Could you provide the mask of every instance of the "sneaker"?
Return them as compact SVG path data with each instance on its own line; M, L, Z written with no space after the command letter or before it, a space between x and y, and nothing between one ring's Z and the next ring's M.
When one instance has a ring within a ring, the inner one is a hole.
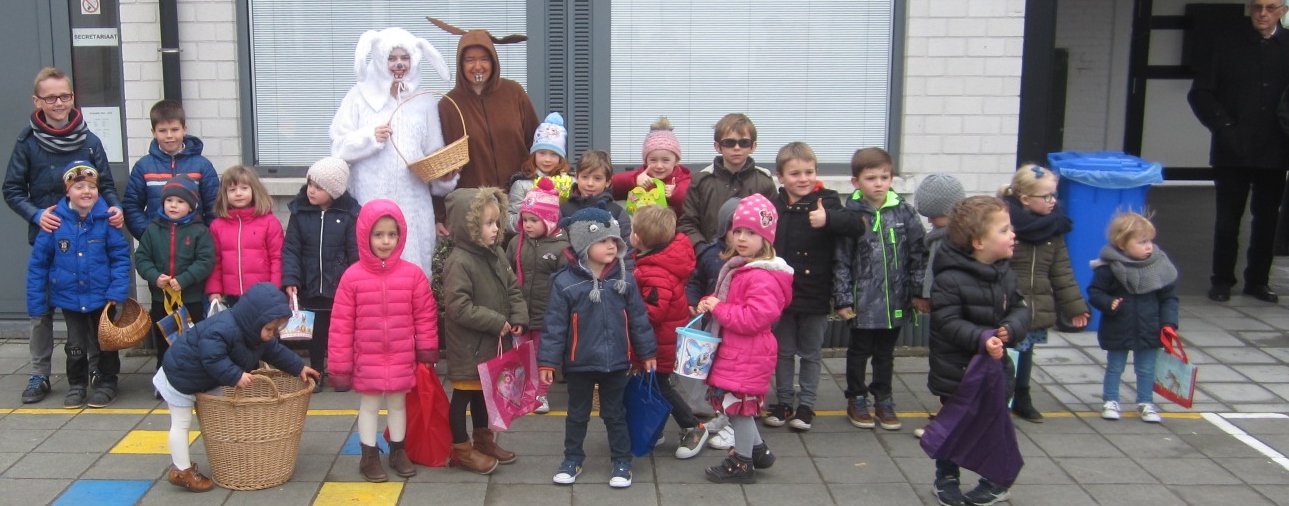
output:
M569 460L564 460L560 465L557 473L553 478L553 482L557 484L567 485L575 483L576 479L580 474L582 470L581 465L576 462Z
M851 424L858 428L871 429L875 427L875 421L868 408L869 404L866 397L856 397L850 399L847 406L847 416Z
M752 452L752 460L754 469L767 469L773 466L777 459L775 455L768 449L768 445L763 441L758 445L754 445Z
M66 396L65 397L63 407L69 409L79 409L83 407L86 401L86 386L71 386Z
M1101 418L1108 420L1120 420L1120 407L1118 401L1106 401L1103 405L1101 412Z
M753 462L751 458L742 456L732 452L719 465L707 468L705 473L708 480L715 483L733 483L752 484L756 483L756 476Z
M791 429L798 431L807 431L811 429L815 414L811 406L798 406L796 411L788 421L788 424Z
M1138 405L1140 419L1144 422L1151 423L1160 423L1162 420L1157 408L1153 403L1143 403Z
M963 495L967 504L978 506L986 506L991 505L1008 500L1010 496L1008 488L1001 485L995 484L981 477L978 484L975 488Z
M700 453L709 439L710 435L704 426L700 424L699 426L683 430L681 434L679 445L675 452L676 459L686 459L694 457Z
M26 404L37 403L43 400L51 390L51 388L48 376L42 375L30 375L29 382L27 387L22 394L22 403Z
M902 424L897 417L893 401L889 396L876 401L875 406L875 416L882 429L889 430L898 430L902 428Z
M612 475L609 481L609 486L615 488L623 488L630 487L632 483L632 473L631 464L626 462L614 463Z
M788 419L792 417L794 412L792 407L788 404L782 403L778 403L769 406L767 414L762 420L764 425L770 427L781 427L787 423Z
M547 396L537 396L537 400L541 403L534 411L534 413L539 414L548 414L551 410L549 402Z
M99 387L94 390L93 394L89 397L88 404L89 408L103 408L113 403L117 397L117 390L116 385L109 385L101 383Z
M710 436L707 443L708 447L717 450L728 450L734 446L734 433L733 428L727 425L715 434Z
M666 441L665 434L660 434L654 445L656 449L656 447L664 445Z
M933 491L940 505L947 506L966 506L967 503L960 489L959 479L955 477L947 477L945 478L937 478L933 485Z

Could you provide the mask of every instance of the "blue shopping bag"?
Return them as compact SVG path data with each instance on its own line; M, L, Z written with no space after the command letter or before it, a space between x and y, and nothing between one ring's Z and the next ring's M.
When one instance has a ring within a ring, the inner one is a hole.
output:
M672 409L671 405L663 396L654 372L633 375L628 378L623 399L626 412L626 419L631 440L632 453L637 457L642 457L652 452L664 425Z
M161 336L166 340L167 344L171 345L189 329L194 326L187 309L182 303L181 293L169 288L164 288L165 297L164 302L168 315L155 323Z

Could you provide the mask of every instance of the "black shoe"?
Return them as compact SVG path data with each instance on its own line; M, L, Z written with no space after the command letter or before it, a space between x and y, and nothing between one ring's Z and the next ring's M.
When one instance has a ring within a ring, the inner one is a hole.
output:
M767 444L763 441L762 443L753 447L752 452L752 461L755 469L767 469L773 466L777 459L775 455L769 450Z
M1027 421L1034 423L1044 423L1044 418L1040 412L1033 407L1032 400L1029 387L1017 387L1011 410L1015 415Z
M326 375L322 373L316 381L316 384L313 390L314 395L323 391L325 384L325 379Z
M785 403L776 403L768 407L766 416L762 420L764 425L770 427L781 427L787 423L794 413L792 406Z
M947 506L966 506L967 503L960 489L959 479L956 477L937 478L933 485L933 491L940 505Z
M991 505L1008 500L1010 496L1008 488L1001 485L995 484L985 479L981 478L977 486L972 490L963 495L967 504L978 506L986 506Z
M103 408L113 403L117 397L117 387L113 384L100 383L100 386L94 390L87 403L90 408Z
M750 457L744 457L734 453L729 456L719 465L707 468L705 473L708 480L715 483L731 483L752 484L756 483L756 479L754 465Z
M812 427L813 419L815 415L813 411L812 407L803 405L798 407L794 415L788 420L788 424L791 429L795 431L809 431Z
M1208 292L1208 298L1213 301L1220 302L1225 302L1230 300L1230 286L1225 286L1213 285Z
M36 403L42 401L47 395L51 389L50 383L48 377L43 375L32 375L29 380L29 384L22 394L22 403L27 404Z
M1247 287L1241 292L1245 295L1252 296L1257 299L1265 302L1274 303L1278 303L1278 295L1270 289L1270 287L1266 285L1260 285L1262 286L1251 287Z
M74 385L69 388L69 391L64 400L64 408L71 409L79 409L84 406L86 399L86 387L82 385Z

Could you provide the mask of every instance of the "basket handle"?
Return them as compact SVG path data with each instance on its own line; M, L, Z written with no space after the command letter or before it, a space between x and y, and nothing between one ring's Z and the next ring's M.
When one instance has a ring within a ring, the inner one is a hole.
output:
M266 375L260 374L252 374L252 382L262 380L268 382L273 392L275 399L280 401L281 395L279 390L274 381ZM242 392L244 389L240 387L234 387L234 401L239 400Z
M390 119L384 124L389 127L394 117L402 106L409 102L412 99L423 95L432 94L436 94L448 100L458 112L458 116L461 121L462 131L466 132L466 127L463 114L457 103L447 95L436 91L429 90L415 93L399 103L391 114ZM396 142L392 142L392 134L391 132L390 142L394 147L397 154L403 160L404 164L410 164L406 157L400 151Z
M700 314L696 316L685 325L685 328L691 328L705 316L705 314Z

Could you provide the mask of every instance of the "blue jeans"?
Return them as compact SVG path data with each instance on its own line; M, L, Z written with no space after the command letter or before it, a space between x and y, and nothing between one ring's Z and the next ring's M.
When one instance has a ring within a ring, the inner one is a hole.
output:
M1136 403L1140 404L1145 403L1153 403L1153 386L1155 379L1155 364L1158 353L1156 348L1146 350L1135 350L1131 352L1134 356L1134 369L1137 381L1136 387L1137 391ZM1107 355L1107 363L1103 386L1103 400L1108 401L1119 401L1119 391L1120 379L1125 369L1129 350L1108 350Z
M566 372L564 376L567 382L569 400L565 439L565 459L576 462L580 465L586 459L583 444L589 422L595 385L599 384L600 406L600 415L606 427L612 462L630 464L632 460L630 436L627 427L625 409L623 399L627 378L626 370L606 373L592 372Z
M784 313L772 330L778 341L777 363L775 372L776 396L778 403L793 405L794 395L793 381L796 356L800 356L800 369L799 376L800 392L797 398L799 405L813 407L817 397L817 390L820 380L824 335L828 322L826 314L812 315L792 313Z

